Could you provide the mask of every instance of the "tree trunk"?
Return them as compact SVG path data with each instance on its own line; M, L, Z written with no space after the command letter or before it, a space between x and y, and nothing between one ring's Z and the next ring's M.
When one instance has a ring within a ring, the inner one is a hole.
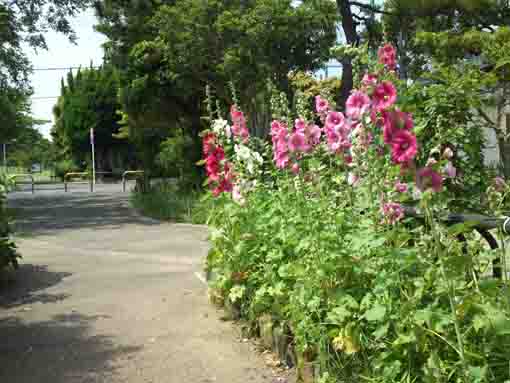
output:
M510 142L501 138L499 140L498 138L498 143L500 163L505 179L510 179Z
M350 45L355 46L359 44L359 37L356 28L356 23L354 20L350 4L348 0L337 0L337 5L342 21L342 26L346 39L346 43ZM342 80L340 94L340 98L341 106L345 106L345 103L353 87L353 72L352 61L349 57L342 60Z

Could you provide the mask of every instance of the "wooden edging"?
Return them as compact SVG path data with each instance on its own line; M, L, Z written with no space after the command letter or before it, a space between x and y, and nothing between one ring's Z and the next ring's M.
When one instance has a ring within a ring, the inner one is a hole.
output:
M296 382L305 383L313 383L318 382L320 375L320 370L314 360L310 360L309 356L298 351L294 344L292 334L289 328L284 324L277 322L271 314L264 314L258 318L257 322L258 332L258 336L262 345L265 349L270 350L278 357L283 364L290 368L295 368L297 373L297 378ZM206 278L209 285L208 290L208 295L210 303L224 311L223 319L227 320L236 321L241 320L241 312L239 306L231 302L215 289L210 286L209 282L214 281L216 277L215 273L211 271L206 271Z

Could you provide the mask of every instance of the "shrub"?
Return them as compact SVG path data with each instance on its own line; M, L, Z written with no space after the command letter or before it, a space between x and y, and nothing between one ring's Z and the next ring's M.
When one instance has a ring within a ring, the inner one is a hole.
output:
M6 198L7 184L8 182L5 176L0 176L0 271L9 266L17 268L19 255L16 251L16 248L10 237L11 233L9 222L9 217L6 206Z
M152 186L148 191L135 191L132 196L131 200L134 207L140 210L143 214L156 219L183 222L203 223L203 213L198 213L196 206L200 198L200 192L191 192L186 189L182 189L178 184L170 182L162 182Z

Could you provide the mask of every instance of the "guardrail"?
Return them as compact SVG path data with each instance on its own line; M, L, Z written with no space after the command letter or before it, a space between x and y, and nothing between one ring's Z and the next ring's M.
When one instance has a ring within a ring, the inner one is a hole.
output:
M135 175L138 177L142 176L144 175L144 171L125 171L122 176L123 190L123 192L126 192L126 185L127 177L131 175Z
M87 172L69 172L71 173L66 173L64 176L64 191L67 192L68 190L68 180L66 179L73 177L80 177L89 176L89 173ZM91 192L93 192L93 184L92 179L89 180L90 188Z
M16 179L19 178L30 178L31 182L31 190L33 195L35 192L35 181L34 177L30 174L15 174L10 176L9 175L9 179L13 181L14 183L15 188L17 184Z

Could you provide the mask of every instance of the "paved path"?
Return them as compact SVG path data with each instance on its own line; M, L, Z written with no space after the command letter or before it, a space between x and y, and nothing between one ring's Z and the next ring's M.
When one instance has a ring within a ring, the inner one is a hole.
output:
M195 273L200 272L207 245L205 227L160 223L137 216L128 206L128 194L118 193L118 187L105 187L95 194L83 192L65 193L53 190L34 194L24 193L11 194L10 203L19 213L18 229L22 234L17 240L23 259L16 284L0 291L0 382L11 383L111 383L201 383L282 382L274 377L248 343L241 343L235 327L219 320L220 314L207 303L206 289Z

